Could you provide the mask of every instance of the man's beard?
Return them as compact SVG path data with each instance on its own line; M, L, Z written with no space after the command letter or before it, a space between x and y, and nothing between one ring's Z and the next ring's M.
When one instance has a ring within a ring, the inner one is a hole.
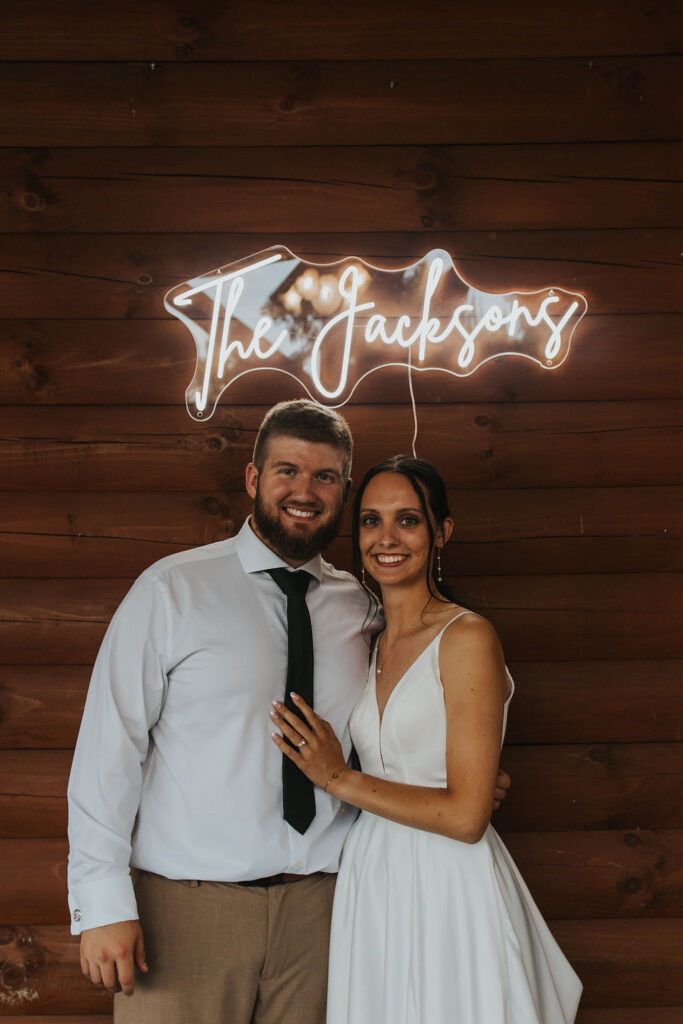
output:
M320 553L337 537L343 513L343 503L338 511L328 522L324 523L311 533L301 536L291 533L279 518L270 516L262 504L257 484L253 516L254 525L262 539L279 555L286 561L304 563Z

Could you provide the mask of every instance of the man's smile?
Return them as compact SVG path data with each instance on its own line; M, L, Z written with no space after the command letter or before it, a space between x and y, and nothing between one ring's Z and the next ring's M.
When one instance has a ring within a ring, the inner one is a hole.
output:
M294 506L283 506L283 511L289 515L301 520L312 520L321 514L318 510L308 510L292 507Z

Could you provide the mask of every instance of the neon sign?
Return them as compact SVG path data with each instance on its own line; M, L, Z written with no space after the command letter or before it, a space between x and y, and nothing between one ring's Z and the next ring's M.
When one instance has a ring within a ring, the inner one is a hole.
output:
M168 291L164 300L165 308L189 328L197 350L196 373L186 392L187 409L194 419L209 419L222 393L244 374L270 369L296 378L312 399L334 408L344 404L367 375L388 366L404 366L411 370L444 372L454 377L466 377L490 360L514 355L532 360L544 369L556 369L567 359L574 330L588 308L583 295L555 286L532 292L485 293L468 283L458 272L449 254L437 248L410 266L394 270L380 269L358 258L346 258L332 264L316 264L302 260L285 247L277 246L193 279Z

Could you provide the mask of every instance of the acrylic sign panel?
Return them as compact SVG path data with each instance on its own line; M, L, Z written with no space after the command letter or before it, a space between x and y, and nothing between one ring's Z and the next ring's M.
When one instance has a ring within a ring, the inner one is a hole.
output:
M566 360L575 328L588 307L583 295L555 286L532 292L484 293L463 279L446 251L434 249L417 262L396 270L380 269L352 256L331 264L315 264L301 259L281 245L192 279L168 292L164 301L167 310L184 323L194 339L197 357L196 372L185 394L188 411L195 419L209 419L222 393L243 374L268 370L294 377L314 400L334 408L345 404L363 378L389 365L441 372L456 378L470 375L491 359L516 356L532 360L545 370L556 369Z

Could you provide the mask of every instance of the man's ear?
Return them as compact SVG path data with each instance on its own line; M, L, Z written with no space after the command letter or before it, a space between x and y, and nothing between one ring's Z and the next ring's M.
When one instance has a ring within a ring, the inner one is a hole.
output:
M346 479L344 484L343 503L345 506L351 491L352 481L350 477Z
M247 465L245 472L245 488L248 495L253 499L255 499L257 491L257 485L259 474L259 470L253 462Z

